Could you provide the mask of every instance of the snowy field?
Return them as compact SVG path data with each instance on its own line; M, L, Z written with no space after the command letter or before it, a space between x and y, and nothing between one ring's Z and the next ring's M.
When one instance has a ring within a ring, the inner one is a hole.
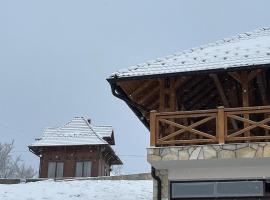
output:
M123 180L119 181L103 180L85 180L81 181L61 181L63 182L45 181L31 183L8 185L0 185L0 200L152 200L152 181L127 181Z

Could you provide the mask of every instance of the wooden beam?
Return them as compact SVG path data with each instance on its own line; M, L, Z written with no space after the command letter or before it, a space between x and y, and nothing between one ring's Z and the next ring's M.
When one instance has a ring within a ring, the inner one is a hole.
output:
M204 99L207 99L205 98L211 99L214 97L210 96L213 95L212 91L213 93L214 88L213 84L208 86L203 90L196 96L191 100L186 103L188 107L188 110L193 109L194 111L194 106L197 107L196 104L200 103L201 104L206 101L209 101ZM212 94L210 95L209 95L210 93ZM198 106L200 107L201 105ZM214 96L216 96L215 94Z
M164 79L159 79L159 89L160 87L159 92L159 112L161 112L165 110L165 93L164 89L165 81Z
M241 78L240 74L237 72L228 72L228 73L230 76L241 84L242 81Z
M183 95L182 101L183 103L191 100L198 92L196 88L198 87L202 87L203 89L202 84L205 88L205 85L207 85L207 79L205 77L201 78L202 77L198 77L195 79L193 79L188 82L189 83L182 88L186 91L187 91L187 94Z
M269 100L267 95L266 88L265 80L266 76L265 78L265 73L263 72L257 75L257 84L260 92L261 98L263 105L268 105ZM269 135L269 130L265 130L265 135ZM265 118L269 117L269 115L270 114L266 113L264 114Z
M249 83L248 72L246 71L242 71L241 74L241 78L242 94L242 101L243 107L249 107ZM250 131L246 131L248 132L245 132L245 136L248 137L250 136ZM246 119L249 119L249 114L244 114L244 118ZM248 123L244 122L244 128L246 128L250 125Z
M221 100L225 107L230 107L229 103L224 90L218 77L216 74L210 74L209 76L212 78L215 84L217 90L221 99Z
M268 105L268 101L266 91L266 86L265 86L263 73L259 73L261 74L258 74L257 79L257 83L260 93L263 105Z
M189 126L188 127L174 122L166 119L160 119L160 121L170 125L184 130L190 132L190 133L199 135L203 137L214 139L216 139L216 136L211 135L207 133L194 129Z
M195 139L191 140L181 140L165 141L159 141L157 144L163 145L161 144L168 145L182 144L186 144L190 145L194 144L207 143L215 143L216 141L216 139Z
M246 71L242 71L238 73L239 72L229 72L228 74L231 76L241 84L242 90L242 106L245 107L249 107L250 104L249 99L250 94L249 89L249 82L255 78L261 70L254 70L249 73ZM249 114L244 114L244 118L247 119L249 119ZM245 133L245 136L248 137L250 136L250 132L249 131ZM248 123L244 123L244 128L248 127Z
M176 89L175 80L174 78L170 78L170 82L169 95L170 101L169 106L170 106L169 110L171 111L175 111L177 110L176 105L177 107L176 100Z
M175 82L175 86L173 86L177 89L185 84L190 78L191 77L187 77L183 76L185 77L177 77Z
M260 69L256 70L254 70L249 73L248 76L248 82L249 82L255 78L259 73L261 73L262 70Z
M139 99L138 103L141 104L142 104L149 98L159 91L159 87L155 87L155 88L146 94L140 99Z
M156 116L157 112L154 110L155 111L151 111L150 114L150 146L156 146L156 138L158 133L157 132L158 129L156 120Z
M183 133L187 131L185 129L181 129L176 131L172 133L171 133L168 135L159 139L160 141L164 141L172 138L176 136L178 136ZM212 116L205 118L192 124L188 126L185 125L185 127L192 128L194 128L209 121L216 118L214 117L216 116Z
M219 144L224 144L225 142L225 125L226 127L225 122L225 118L224 107L219 107L218 110L217 122L216 123L217 127L216 129L218 133L217 132L218 140Z
M153 110L153 109L156 110L156 108L157 108L159 104L159 101L158 96L155 101L154 101L150 104L147 106L149 108Z
M225 107L229 108L230 106L229 102L226 96L225 92L219 79L217 75L215 74L210 74L210 76L213 80L214 82L220 97L222 102L223 103ZM237 130L238 129L237 122L236 124L235 120L231 119L231 122L234 130Z
M147 80L149 81L145 81L147 82L141 85L137 88L136 87L135 91L132 92L129 96L133 99L139 94L149 87L149 84L150 86L152 82L153 83L151 80Z

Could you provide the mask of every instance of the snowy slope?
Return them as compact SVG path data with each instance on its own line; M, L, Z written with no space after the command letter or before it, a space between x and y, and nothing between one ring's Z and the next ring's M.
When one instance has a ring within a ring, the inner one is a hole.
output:
M48 181L44 181L32 183L9 185L0 185L0 199L3 200L152 200L152 181L129 181L123 180L119 181L103 180L84 180L82 181L64 181L60 182Z

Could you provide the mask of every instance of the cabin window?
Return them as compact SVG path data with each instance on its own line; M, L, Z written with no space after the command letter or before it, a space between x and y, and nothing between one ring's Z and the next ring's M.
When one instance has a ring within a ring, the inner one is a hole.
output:
M91 161L78 161L80 162L76 162L76 166L75 175L77 177L90 177L91 175L91 169L92 165Z
M48 178L54 178L63 177L64 163L62 162L49 162L48 165Z

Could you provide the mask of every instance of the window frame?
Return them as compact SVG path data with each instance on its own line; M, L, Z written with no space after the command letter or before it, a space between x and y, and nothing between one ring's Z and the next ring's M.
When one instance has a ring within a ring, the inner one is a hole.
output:
M64 176L64 171L65 163L62 161L49 161L47 167L47 177L50 178L63 178ZM53 172L54 176L55 177L49 177L49 167L50 163L55 163L54 174ZM58 171L59 164L63 164L62 171L62 176L56 176L58 175L57 171Z
M90 160L77 160L75 163L74 177L82 178L85 177L92 177L92 163L94 163ZM89 168L90 172L89 171L90 175L91 176L83 176L85 171L84 168L86 162L90 162L90 170ZM77 165L78 163L82 163L81 176L77 176L76 171L77 173Z

